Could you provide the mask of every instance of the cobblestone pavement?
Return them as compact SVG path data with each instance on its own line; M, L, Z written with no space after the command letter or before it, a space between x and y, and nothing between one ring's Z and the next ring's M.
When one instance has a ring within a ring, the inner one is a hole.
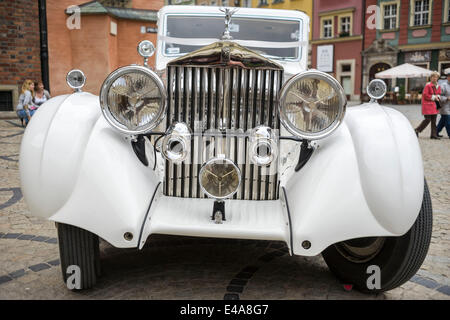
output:
M152 236L142 251L117 249L102 241L101 250L103 274L96 288L78 293L69 291L62 282L54 223L30 216L21 194L18 167L18 154L23 131L17 120L0 120L0 299L84 299L89 298L114 299L337 299L450 299L450 239L449 235L450 209L450 139L446 138L439 141L428 139L429 131L423 132L419 140L422 150L427 178L432 198L434 213L434 224L432 242L428 255L422 267L413 279L397 289L378 295L368 295L353 291L346 291L330 272L321 256L309 257L290 257L284 244L280 242L194 238L156 235ZM421 121L420 106L396 106L415 126Z

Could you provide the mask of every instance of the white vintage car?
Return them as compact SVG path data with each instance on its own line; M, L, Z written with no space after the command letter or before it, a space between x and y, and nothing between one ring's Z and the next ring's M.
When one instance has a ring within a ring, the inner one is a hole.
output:
M68 276L67 267L74 265L81 269L80 288L90 288L95 284L99 273L99 237L119 248L142 248L149 237L155 234L284 241L291 255L312 256L322 254L331 271L344 282L366 292L379 292L392 289L404 283L416 273L425 258L431 238L432 216L430 196L425 182L420 148L415 134L408 120L397 111L379 105L375 99L384 97L384 82L372 82L368 88L372 102L346 109L346 98L340 83L326 73L307 69L309 16L299 11L240 8L236 12L215 7L167 6L159 11L157 47L147 40L137 46L145 65L128 65L113 71L105 80L99 96L80 90L86 79L80 70L72 70L67 77L69 85L76 89L74 93L53 98L39 109L26 129L20 151L20 169L23 194L32 214L57 222L62 272L65 281ZM381 283L369 283L370 270L378 267L381 272ZM147 66L147 59L156 51L156 71Z

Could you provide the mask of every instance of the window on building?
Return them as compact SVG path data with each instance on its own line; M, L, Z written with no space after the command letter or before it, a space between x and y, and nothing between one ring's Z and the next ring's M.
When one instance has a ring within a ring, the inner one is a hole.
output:
M389 5L385 5L384 8L384 29L388 30L397 28L397 4L391 4Z
M341 72L351 72L351 64L342 64L342 65L341 69L342 68Z
M228 7L229 5L229 0L222 0L222 6Z
M259 0L259 6L261 6L268 5L268 0Z
M447 22L450 22L450 0L446 0L445 5L445 20L443 21Z
M414 20L413 25L415 26L419 26L426 25L430 24L429 17L430 19L430 0L415 0L414 3Z
M0 91L0 111L12 111L14 110L13 106L12 97L12 91Z
M332 38L333 34L332 33L333 27L333 23L332 19L324 19L323 22L323 38Z
M340 17L340 32L342 36L342 34L349 35L350 35L351 23L351 18L350 16Z

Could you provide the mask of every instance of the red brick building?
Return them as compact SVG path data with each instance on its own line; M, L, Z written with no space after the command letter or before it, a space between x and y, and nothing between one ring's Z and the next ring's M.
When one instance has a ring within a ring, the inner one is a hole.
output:
M40 42L38 1L34 0L18 0L16 1L0 1L0 111L11 111L16 104L21 86L24 80L28 78L33 79L41 79Z
M363 1L357 0L340 1L330 0L314 0L313 17L312 56L312 68L327 72L334 76L342 85L346 93L349 100L360 100L361 92L361 79L362 65L361 52L363 48L363 17L365 8L363 8Z
M0 111L14 111L17 103L21 85L25 79L42 80L47 83L52 95L67 93L71 91L66 84L65 77L68 71L75 68L83 70L87 78L85 90L97 94L104 79L113 70L124 65L144 62L135 49L140 40L148 39L156 43L157 19L157 12L164 4L164 0L103 0L86 2L86 0L8 0L0 2ZM148 62L154 65L154 57ZM72 4L78 7L68 9Z
M128 0L92 1L88 2L81 0L47 0L48 33L49 53L50 85L53 95L67 93L69 89L65 82L65 77L68 71L74 68L83 70L87 78L85 90L97 94L103 81L109 73L120 66L135 63L142 64L143 60L136 51L137 44L142 40L147 39L156 44L157 12L164 4L164 0ZM76 28L76 16L79 11L80 17L80 29ZM79 5L79 10L67 10L70 5ZM150 66L154 64L154 57L149 62ZM75 28L69 29L68 24Z

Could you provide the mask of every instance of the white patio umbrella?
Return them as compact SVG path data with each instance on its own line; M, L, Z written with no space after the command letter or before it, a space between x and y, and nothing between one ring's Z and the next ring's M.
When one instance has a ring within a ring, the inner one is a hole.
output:
M406 63L401 65L400 65L375 74L376 78L384 79L407 78L418 78L429 77L433 71L420 67L410 64Z

